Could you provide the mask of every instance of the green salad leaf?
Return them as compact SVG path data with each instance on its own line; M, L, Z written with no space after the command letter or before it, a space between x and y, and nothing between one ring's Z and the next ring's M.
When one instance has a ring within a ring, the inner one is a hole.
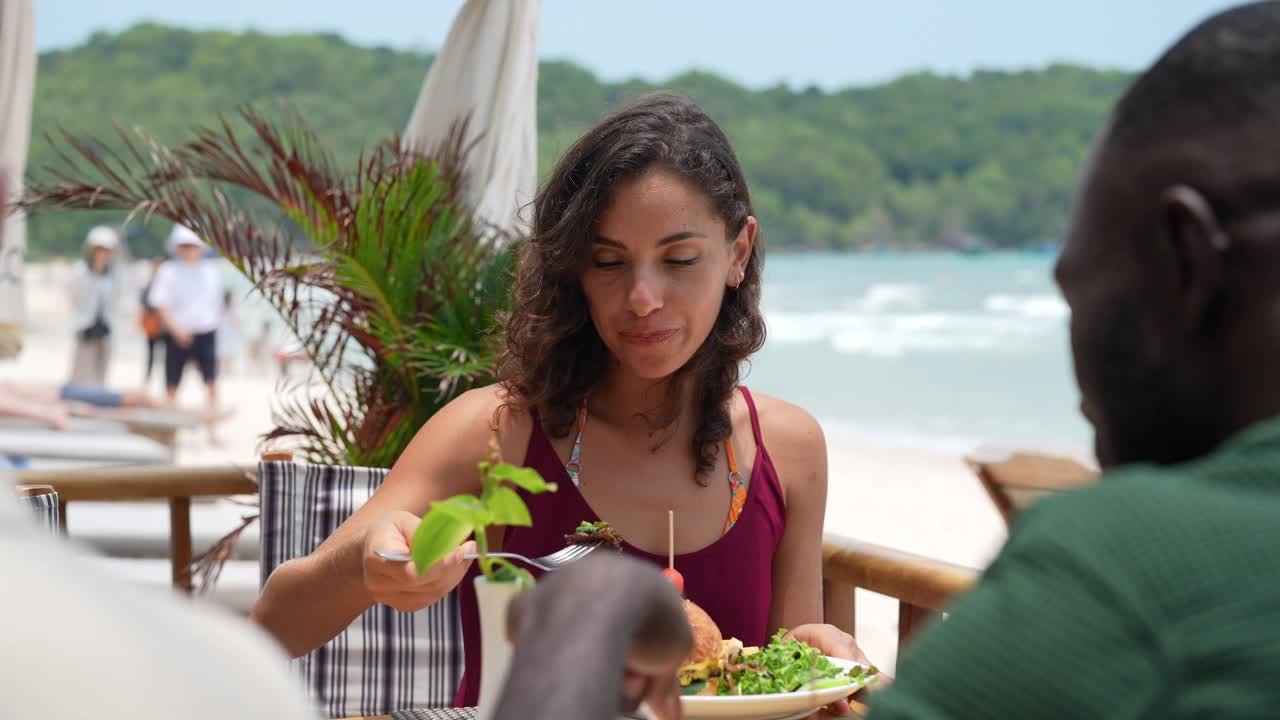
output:
M718 695L755 695L793 692L811 683L826 687L857 683L867 684L878 671L874 668L854 667L847 673L815 648L797 639L784 639L787 630L780 629L765 648L752 655L730 658L729 671L719 684Z
M697 680L692 682L687 686L682 689L682 695L688 695L686 696L696 695L702 691L707 685L707 680Z

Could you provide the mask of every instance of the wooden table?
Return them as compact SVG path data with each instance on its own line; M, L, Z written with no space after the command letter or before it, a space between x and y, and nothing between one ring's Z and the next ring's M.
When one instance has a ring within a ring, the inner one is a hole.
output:
M111 501L163 499L168 501L170 513L171 569L174 586L191 591L190 567L192 559L192 542L190 518L190 499L197 497L220 497L258 493L258 486L250 474L250 468L234 466L212 467L189 467L155 466L129 467L113 466L72 471L30 470L13 472L17 482L23 484L44 484L53 486L59 495L59 525L66 531L66 506L71 501Z

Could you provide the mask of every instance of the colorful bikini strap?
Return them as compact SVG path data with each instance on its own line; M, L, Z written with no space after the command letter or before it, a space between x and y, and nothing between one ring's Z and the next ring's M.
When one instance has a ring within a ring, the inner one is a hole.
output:
M727 534L735 525L742 513L745 506L747 495L747 488L743 477L740 472L731 438L726 438L725 446L729 469L729 480L731 495L731 502L729 511L722 534Z
M568 463L566 465L566 471L575 486L580 488L580 481L579 477L581 470L581 448L583 432L585 425L587 412L585 401L578 411L577 429L577 433Z

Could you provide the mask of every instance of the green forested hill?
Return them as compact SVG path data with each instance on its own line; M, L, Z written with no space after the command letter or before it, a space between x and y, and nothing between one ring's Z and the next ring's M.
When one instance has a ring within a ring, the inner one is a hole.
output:
M698 99L726 127L751 178L756 205L771 247L855 249L984 246L1011 248L1055 242L1060 236L1075 174L1107 108L1128 81L1128 75L1067 65L1023 72L980 72L964 79L916 73L885 84L830 93L777 87L753 92L710 73L687 73L660 84ZM142 126L163 140L173 140L193 125L209 123L243 103L269 104L282 100L294 105L343 158L353 158L360 147L403 129L430 61L430 55L350 45L336 35L273 36L256 33L198 32L147 24L116 34L97 34L77 48L43 53L39 61L29 172L36 173L53 159L41 134L61 126L78 133L110 136L113 124ZM540 70L539 106L540 166L543 171L579 133L619 100L660 86L640 82L606 83L577 64L545 61ZM30 245L34 257L75 252L87 226L99 219L88 213L44 213L32 219ZM141 253L155 249L159 229L136 239Z

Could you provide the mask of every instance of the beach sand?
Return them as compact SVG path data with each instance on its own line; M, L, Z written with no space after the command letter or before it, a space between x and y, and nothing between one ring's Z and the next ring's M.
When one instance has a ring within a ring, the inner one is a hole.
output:
M977 481L957 456L933 451L877 446L856 438L829 436L828 532L973 567L985 567L1005 538L1004 526ZM273 367L250 369L242 358L232 374L219 379L220 402L236 412L221 428L222 447L210 446L203 431L185 431L178 436L177 463L186 466L255 463L261 435L271 428L271 399L276 392L277 370ZM66 265L36 264L28 266L26 274L29 320L24 350L17 360L0 363L0 379L61 383L69 370L72 334L63 284ZM131 536L147 536L157 544L167 537L167 513L158 505L79 503L69 507L68 526L73 537L79 531L97 540L115 538L117 548ZM890 599L859 592L857 637L870 657L888 671L895 667L897 605ZM145 345L133 318L125 318L117 331L108 383L117 388L135 388L142 384ZM203 539L215 538L232 527L245 508L224 501L199 505L193 521L197 553ZM241 561L222 578L228 585L218 599L242 609L251 598L256 576L253 561ZM104 560L104 564L124 577L162 586L168 582L168 564L154 560ZM183 406L202 407L205 393L194 368L189 369L178 399ZM162 373L158 367L148 389L158 397L161 393Z

